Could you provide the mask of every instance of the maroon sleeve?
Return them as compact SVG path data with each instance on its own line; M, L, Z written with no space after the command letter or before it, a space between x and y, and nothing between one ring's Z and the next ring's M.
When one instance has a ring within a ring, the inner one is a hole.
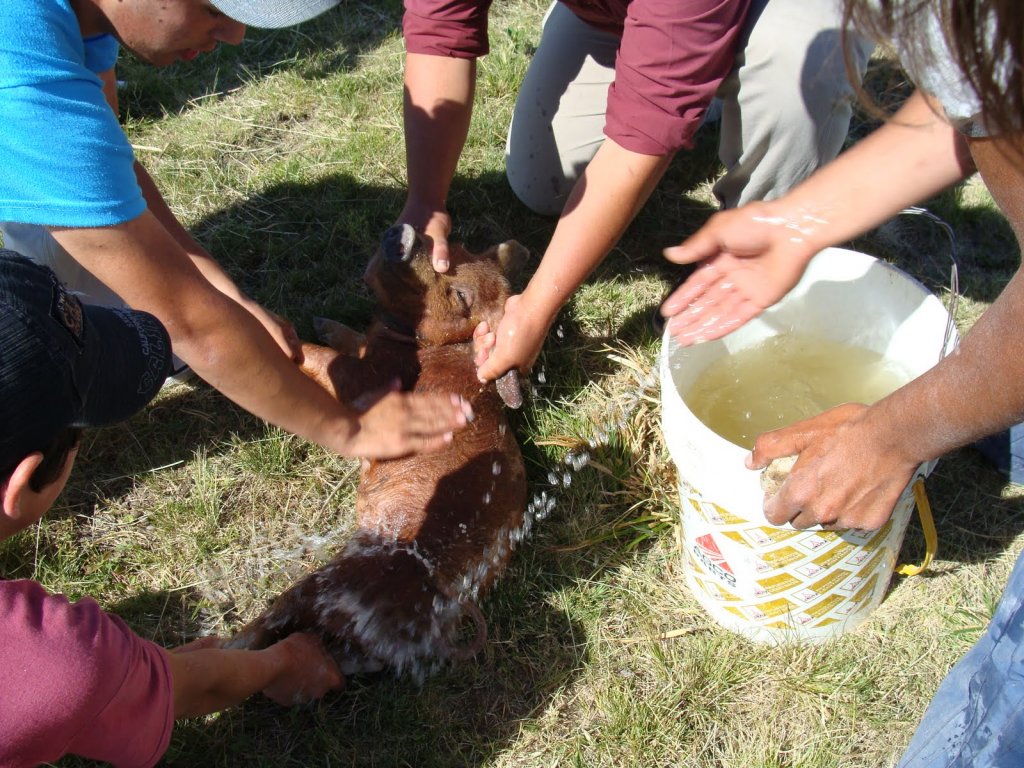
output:
M462 58L477 58L489 52L487 24L487 15L492 0L404 0L403 33L407 52Z
M628 150L647 155L663 155L692 146L692 139L717 88L733 67L740 35L749 7L749 0L633 0L629 3L616 64L616 77L609 91L605 134Z
M0 581L0 730L0 768L51 762L68 753L121 765L152 766L167 749L173 725L173 687L169 662L164 649L135 635L121 620L102 611L95 601L87 598L71 604L63 595L50 595L35 581Z

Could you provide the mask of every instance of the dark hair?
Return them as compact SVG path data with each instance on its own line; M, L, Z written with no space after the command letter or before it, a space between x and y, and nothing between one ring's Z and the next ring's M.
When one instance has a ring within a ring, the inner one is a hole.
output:
M927 50L922 51L922 26L929 13L937 16L956 64L979 99L986 127L991 134L1018 132L1024 125L1024 76L1021 65L1024 48L1024 5L1018 0L873 0L844 0L843 28L853 27L881 41L898 41L904 49L925 54L921 58L927 62Z
M30 479L30 488L37 493L57 479L63 470L70 454L80 443L82 432L80 428L69 428L59 433L43 451L43 460L33 473Z
M69 455L80 443L82 432L80 428L69 428L63 430L51 440L49 444L40 450L44 458L30 477L29 484L31 490L37 493L52 483L59 477L65 466ZM8 467L0 474L0 482L6 482L18 464Z

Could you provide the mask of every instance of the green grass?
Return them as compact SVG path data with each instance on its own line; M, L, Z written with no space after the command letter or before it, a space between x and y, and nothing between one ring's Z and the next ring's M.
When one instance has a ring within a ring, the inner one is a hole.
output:
M183 766L688 766L740 768L878 767L894 764L944 673L982 631L1024 539L1021 495L968 447L944 459L927 483L940 535L940 555L925 576L895 579L886 601L859 630L821 646L768 648L720 630L688 594L677 547L677 480L660 432L656 392L648 390L604 448L557 493L557 506L516 554L509 572L483 605L491 636L480 657L417 683L384 675L350 680L346 691L311 706L286 711L258 698L217 716L178 724L165 763ZM363 264L404 203L399 2L347 2L337 11L297 29L250 34L246 44L164 72L124 61L122 104L128 134L177 213L245 289L312 337L311 317L322 314L361 327L373 306L361 279ZM350 530L357 465L262 424L201 384L171 389L129 423L88 434L71 485L44 524L0 545L0 573L34 578L73 597L93 595L144 635L171 646L210 631L229 635L304 569L323 560ZM530 380L535 392L514 422L527 457L532 493L550 488L547 473L564 469L563 456L606 427L648 376L659 348L648 318L673 276L660 250L696 229L714 210L708 187L718 173L714 129L707 129L692 152L681 156L620 244L563 312ZM519 205L503 180L504 132L545 4L532 0L495 4L491 28L493 52L480 63L478 107L451 198L457 236L474 250L514 236L539 257L555 225ZM961 293L957 322L964 332L1018 266L1016 243L979 181L973 180L928 203L956 231ZM853 245L894 262L945 298L951 250L942 228L922 217L900 217ZM878 93L906 93L898 73L882 59L871 70ZM915 561L924 550L920 528L912 522L903 557ZM860 115L850 140L864 136L871 119Z

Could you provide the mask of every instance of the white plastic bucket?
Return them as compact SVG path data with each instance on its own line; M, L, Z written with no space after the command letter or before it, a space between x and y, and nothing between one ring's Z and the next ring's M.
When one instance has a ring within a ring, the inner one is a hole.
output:
M829 531L771 526L762 515L763 496L758 473L744 468L745 449L729 442L704 425L682 400L699 375L716 359L781 333L796 330L881 353L885 360L895 361L915 378L955 347L957 337L945 308L923 285L891 265L855 251L829 248L814 257L799 284L782 301L721 340L680 348L666 331L660 357L663 433L679 477L683 569L690 591L714 619L724 627L761 642L821 641L854 628L879 605L889 584L915 502L912 482L901 496L888 523L880 531ZM920 466L917 477L927 476L935 463Z

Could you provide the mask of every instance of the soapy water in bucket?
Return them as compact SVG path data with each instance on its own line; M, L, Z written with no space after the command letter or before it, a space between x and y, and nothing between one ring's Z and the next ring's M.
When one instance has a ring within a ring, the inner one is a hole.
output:
M770 337L758 343L720 358L709 365L694 382L683 398L690 410L708 427L733 444L751 450L758 434L786 426L846 402L874 403L910 381L912 375L895 361L887 360L878 352L809 334L790 332Z

